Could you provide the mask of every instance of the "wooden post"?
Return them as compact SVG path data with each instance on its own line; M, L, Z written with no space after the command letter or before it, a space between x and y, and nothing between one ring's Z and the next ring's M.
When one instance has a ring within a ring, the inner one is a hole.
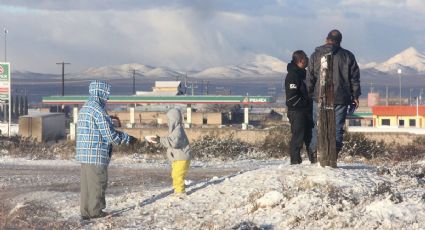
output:
M334 108L334 92L333 77L332 70L333 58L331 53L325 55L321 58L320 77L319 99L318 106L319 111L317 124L318 126L318 132L317 136L318 142L318 150L317 152L319 159L320 164L322 167L329 166L336 168L337 167L336 138L335 117Z

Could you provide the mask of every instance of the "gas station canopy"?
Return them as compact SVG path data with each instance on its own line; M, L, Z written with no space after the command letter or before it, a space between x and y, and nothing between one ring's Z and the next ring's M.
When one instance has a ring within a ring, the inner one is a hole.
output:
M110 96L107 104L242 104L247 105L264 104L268 104L272 103L272 97L266 96L210 96L212 95L204 96L190 96L181 95L177 96ZM44 104L56 104L54 105L71 104L75 105L78 104L82 104L86 102L89 96L49 96L41 98Z

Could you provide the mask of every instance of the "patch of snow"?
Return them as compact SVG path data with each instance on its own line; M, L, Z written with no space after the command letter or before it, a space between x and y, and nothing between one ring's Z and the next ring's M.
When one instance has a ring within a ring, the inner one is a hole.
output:
M269 207L273 207L277 205L282 201L283 197L282 193L274 190L274 191L267 192L266 194L257 200L256 201L259 207L265 208Z
M299 165L290 165L288 160L264 161L245 160L238 162L207 163L194 161L191 167L206 167L221 165L225 168L227 164L241 166L241 172L221 177L216 177L186 184L187 197L180 199L174 198L171 185L158 189L146 189L140 192L131 191L118 195L106 194L107 210L120 213L119 215L106 219L99 219L82 228L96 229L111 225L115 228L124 229L152 228L161 229L230 229L236 226L252 226L268 229L421 229L425 224L424 180L415 176L419 172L423 172L424 159L416 163L409 162L393 165L382 170L378 167L360 163L339 163L337 168L324 167L306 162ZM78 194L59 195L51 190L34 195L48 201L67 221L77 220L79 216ZM157 166L166 163L127 163L123 162L110 165L114 167L146 167L146 165ZM52 199L45 199L48 195Z

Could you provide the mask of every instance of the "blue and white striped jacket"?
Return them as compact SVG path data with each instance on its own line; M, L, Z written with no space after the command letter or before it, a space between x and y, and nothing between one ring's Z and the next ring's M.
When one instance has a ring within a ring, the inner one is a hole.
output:
M110 161L112 152L112 144L118 145L124 143L128 144L130 139L128 134L115 130L111 120L105 109L105 104L109 97L110 90L111 86L107 83L102 81L91 81L89 88L90 97L83 106L78 115L76 135L76 160L82 163L101 165L108 165Z

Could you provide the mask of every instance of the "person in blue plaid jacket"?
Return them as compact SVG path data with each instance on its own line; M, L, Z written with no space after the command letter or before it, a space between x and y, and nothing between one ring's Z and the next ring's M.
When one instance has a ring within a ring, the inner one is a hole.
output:
M107 170L112 154L112 145L128 144L136 142L136 138L130 136L126 133L114 129L111 119L105 110L105 106L110 94L111 85L103 81L91 81L89 88L89 99L82 107L78 115L76 135L76 160L81 163L81 186L80 209L82 219L86 219L102 217L109 215L101 210L106 209L105 192L107 186L108 174Z

